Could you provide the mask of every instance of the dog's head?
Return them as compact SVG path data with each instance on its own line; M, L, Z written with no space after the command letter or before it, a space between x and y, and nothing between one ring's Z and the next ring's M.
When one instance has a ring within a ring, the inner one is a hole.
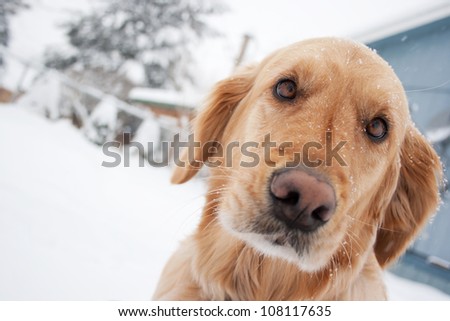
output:
M209 164L211 169L209 206L214 208L213 215L226 230L263 253L288 260L306 271L314 271L339 264L357 264L358 260L374 248L379 264L384 266L399 256L436 208L439 200L438 191L441 169L438 156L414 126L410 118L407 101L402 85L388 64L367 47L347 40L325 38L300 42L275 52L258 65L244 70L217 84L204 108L194 122L194 138L205 147L196 149L186 166L175 168L172 182L181 183L193 177L203 163Z

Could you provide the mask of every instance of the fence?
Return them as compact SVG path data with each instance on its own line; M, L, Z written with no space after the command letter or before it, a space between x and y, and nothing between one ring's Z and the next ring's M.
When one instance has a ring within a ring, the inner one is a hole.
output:
M9 92L9 96L5 95L6 100L13 102L17 101L40 108L47 117L52 119L69 118L75 126L81 130L90 140L99 145L111 140L116 140L124 144L129 142L123 139L123 133L131 133L127 137L133 138L139 131L140 127L147 127L150 122L159 129L158 137L145 138L145 133L141 133L139 139L152 139L154 143L159 143L163 140L169 140L174 134L186 131L178 122L170 123L158 117L149 109L132 105L98 89L73 80L63 73L45 67L45 66L27 61L9 51L4 47L0 46L0 56L5 57L4 62L9 64L3 68L4 72L0 76L0 89L4 83L4 92ZM50 95L54 99L49 103ZM5 73L5 67L9 68ZM36 94L32 95L35 89Z

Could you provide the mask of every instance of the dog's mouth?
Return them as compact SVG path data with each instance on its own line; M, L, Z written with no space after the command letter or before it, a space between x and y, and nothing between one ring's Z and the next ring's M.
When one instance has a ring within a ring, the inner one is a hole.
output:
M251 220L246 222L240 221L239 224L226 211L222 211L219 216L221 223L226 229L234 235L243 240L254 245L255 242L260 243L264 243L264 246L285 247L293 248L298 255L302 255L316 233L306 233L294 228L289 227L287 224L277 219L271 215L271 211L263 211Z
M327 257L322 257L320 262L311 256L313 246L316 239L315 233L304 233L300 231L283 227L276 231L263 231L260 226L255 225L254 229L243 231L234 230L234 235L243 241L258 252L273 258L277 258L297 265L301 270L310 271L314 271L319 269L326 263L324 260L328 261Z
M309 241L307 240L300 240L302 239L297 237L281 236L276 236L273 238L269 238L269 239L272 243L273 246L278 247L290 248L291 249L296 253L298 257L302 257L306 255L308 252L309 245Z
M255 233L259 235L270 244L276 247L290 247L300 256L307 251L309 245L314 238L314 232L304 232L295 228L290 227L284 223L275 219L261 220L261 219L251 224L250 233Z
M272 244L276 246L285 246L287 242L287 238L284 236L278 236L280 237L276 237L272 240Z

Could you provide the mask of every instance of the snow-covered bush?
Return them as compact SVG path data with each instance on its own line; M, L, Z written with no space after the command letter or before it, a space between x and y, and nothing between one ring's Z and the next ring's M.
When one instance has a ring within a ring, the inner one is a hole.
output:
M118 126L117 121L118 107L117 109L118 100L112 96L107 95L99 103L94 109L89 118L87 123L84 128L85 134L91 141L99 145L100 145L108 141L111 141L115 139L116 134Z
M49 71L37 80L21 98L19 99L18 104L24 106L35 109L41 112L51 119L55 120L61 117L60 107L62 91L62 80L60 75L56 72Z

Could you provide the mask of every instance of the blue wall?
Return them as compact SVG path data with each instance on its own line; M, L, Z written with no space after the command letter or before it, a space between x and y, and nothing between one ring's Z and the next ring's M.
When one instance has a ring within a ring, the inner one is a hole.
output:
M450 127L450 17L377 41L368 44L368 46L375 49L393 68L401 80L407 92L412 116L418 128L425 134L438 128ZM405 257L394 270L400 274L434 285L449 293L450 293L450 270L428 263L435 257L444 260L441 262L450 262L450 192L442 192L444 203L439 210L433 221L426 229L412 247L409 257ZM442 161L447 168L450 166L450 137L434 144L440 155ZM450 175L447 170L446 175Z
M432 126L440 125L438 120L437 124L433 124L435 116L443 112L450 113L450 17L419 28L415 29L378 41L368 44L372 48L376 49L378 53L390 63L401 80L408 93L413 116L420 129L425 130ZM440 120L450 125L448 117Z

